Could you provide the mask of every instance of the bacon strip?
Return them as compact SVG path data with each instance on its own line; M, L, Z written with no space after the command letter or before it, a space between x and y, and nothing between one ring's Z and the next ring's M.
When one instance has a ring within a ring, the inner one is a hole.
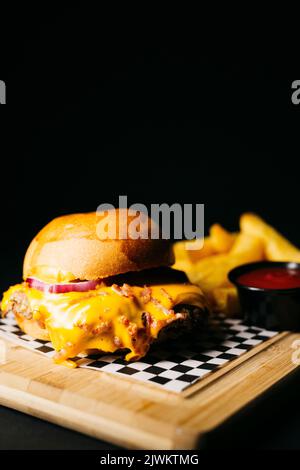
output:
M123 296L127 298L134 298L134 295L130 286L129 285L124 283L122 287L118 286L120 285L114 284L111 287L111 288L114 292L121 296Z
M144 304L145 304L151 301L151 299L152 291L150 287L146 286L144 286L144 288L141 293L141 297Z
M162 305L156 298L151 297L151 302L160 310L166 315L169 315L173 313L173 310L170 310Z
M173 299L170 295L164 288L160 288L161 293L172 303L173 303Z

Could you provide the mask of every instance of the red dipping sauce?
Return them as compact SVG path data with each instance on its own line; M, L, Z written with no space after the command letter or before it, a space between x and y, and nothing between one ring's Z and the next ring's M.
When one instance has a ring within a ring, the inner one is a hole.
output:
M237 278L237 282L242 285L255 288L284 290L285 289L300 288L300 270L295 268L279 267L266 267L264 268L259 268L241 275Z

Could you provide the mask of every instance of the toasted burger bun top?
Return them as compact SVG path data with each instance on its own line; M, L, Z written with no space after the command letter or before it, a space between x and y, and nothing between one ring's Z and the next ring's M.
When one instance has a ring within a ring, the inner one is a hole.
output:
M140 239L125 238L127 234L131 235L135 231L150 234L152 228L157 228L155 222L147 217L137 219L136 215L130 217L127 209L119 209L115 211L108 211L99 215L95 212L89 213L75 214L59 217L53 220L42 229L32 241L25 256L23 271L23 278L36 277L45 282L57 283L75 280L94 280L132 271L139 271L145 269L162 266L168 266L174 263L174 257L170 241L161 239ZM113 229L108 236L108 226ZM120 229L124 239L120 235ZM132 223L135 218L136 224Z

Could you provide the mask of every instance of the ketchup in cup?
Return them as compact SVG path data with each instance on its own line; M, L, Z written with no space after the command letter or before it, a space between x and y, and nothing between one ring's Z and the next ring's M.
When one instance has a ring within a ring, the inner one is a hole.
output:
M300 264L296 263L274 262L265 261L242 265L232 270L228 275L230 282L237 287L241 309L244 316L244 321L249 324L273 330L289 330L300 331Z
M237 278L237 282L241 284L246 286L259 288L264 289L285 289L300 288L300 269L291 268L285 267L275 267L270 266L265 268L258 269L245 273L241 275Z

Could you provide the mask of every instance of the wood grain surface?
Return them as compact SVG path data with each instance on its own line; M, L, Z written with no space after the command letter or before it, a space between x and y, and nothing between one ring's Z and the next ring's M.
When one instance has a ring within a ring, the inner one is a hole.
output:
M71 429L129 448L158 449L192 449L197 447L203 434L213 429L292 371L298 366L292 362L293 342L300 339L300 334L281 333L241 356L192 386L181 394L161 390L157 387L101 372L83 369L70 369L53 364L51 360L7 341L0 340L1 355L0 360L0 404L7 406Z

